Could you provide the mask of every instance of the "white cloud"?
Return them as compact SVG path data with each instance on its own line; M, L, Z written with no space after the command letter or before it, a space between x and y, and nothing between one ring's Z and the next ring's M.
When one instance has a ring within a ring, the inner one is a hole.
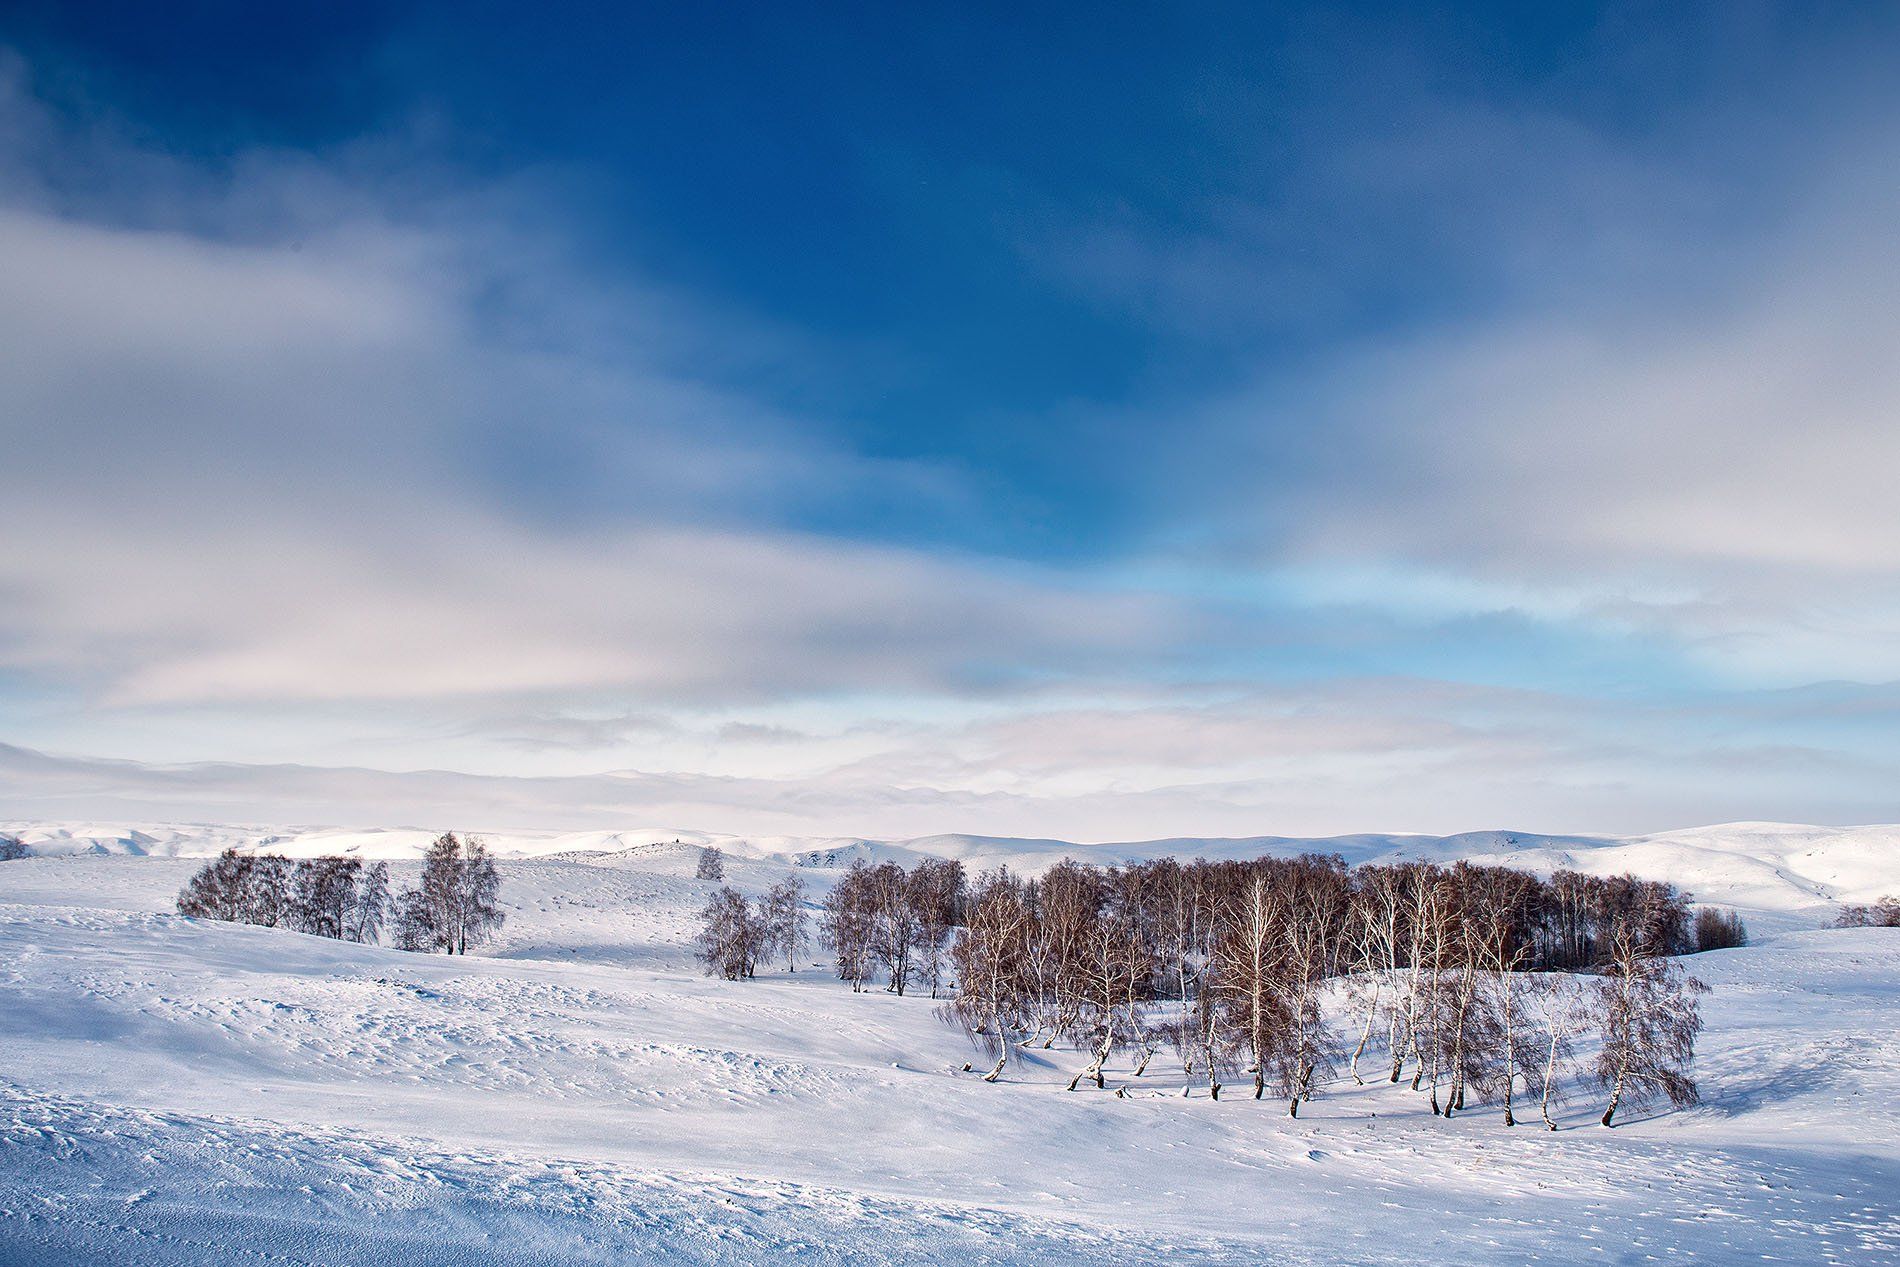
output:
M1176 617L1159 601L1094 593L1050 573L823 537L783 527L800 506L865 495L915 501L959 494L938 471L863 459L766 406L697 377L689 325L709 317L663 293L594 281L493 207L533 193L438 181L426 199L305 158L254 153L215 178L135 152L165 225L153 228L136 198L80 215L24 195L0 212L0 445L10 461L8 514L0 522L0 667L72 688L109 707L386 699L549 698L603 690L626 700L700 703L809 693L978 690L1025 674L1086 672L1171 637ZM36 145L11 158L25 189L58 140L124 152L109 136L64 137L46 120ZM743 359L747 323L721 317L722 359ZM576 323L614 327L611 338L576 330Z
M1789 684L1829 677L1900 679L1900 524L1891 483L1900 466L1900 254L1882 217L1900 149L1891 129L1833 157L1801 208L1745 244L1683 251L1652 275L1630 267L1604 275L1582 303L1575 285L1522 286L1493 308L1419 331L1360 342L1294 381L1281 374L1215 407L1223 454L1218 469L1192 454L1171 478L1204 480L1212 492L1199 530L1178 536L1319 602L1452 614L1510 611L1591 635L1650 639L1739 684ZM1641 223L1627 218L1597 226L1595 234L1641 240Z
M284 765L109 763L0 749L0 790L17 816L122 815L521 827L675 823L732 829L908 835L951 829L1096 838L1388 828L1636 830L1724 817L1879 818L1897 766L1884 703L1850 687L1824 709L1741 691L1687 701L1648 684L1649 703L1383 677L1277 688L1205 680L1294 673L1362 640L1393 666L1464 614L1508 610L1581 636L1649 640L1753 683L1900 676L1900 525L1889 484L1900 463L1900 330L1894 250L1845 193L1821 203L1746 274L1665 303L1651 290L1574 312L1549 293L1435 335L1357 348L1290 393L1283 383L1230 402L1216 430L1152 428L1188 460L1137 462L1142 495L1171 507L1170 533L1282 585L1262 606L1163 596L1117 572L1069 573L795 531L799 509L859 497L956 505L971 495L944 471L868 459L719 380L729 363L786 354L778 334L638 283L602 281L520 226L532 182L498 189L434 173L423 193L384 181L386 163L253 154L214 176L54 122L1 95L9 127L0 144L0 425L10 491L0 530L0 674L66 706L54 748L152 754L163 730L217 753L288 754ZM48 193L35 168L71 144L124 163L110 190L79 204ZM342 769L368 750L387 765L474 764L487 774ZM1211 250L1164 286L1193 291L1225 266ZM1320 439L1285 455L1285 412L1296 407ZM1590 231L1620 223L1634 199L1606 190Z

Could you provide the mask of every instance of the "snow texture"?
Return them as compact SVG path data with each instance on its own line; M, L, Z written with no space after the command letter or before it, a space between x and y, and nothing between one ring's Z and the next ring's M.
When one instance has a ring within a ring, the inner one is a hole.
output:
M687 957L694 912L714 886L691 878L702 843L726 850L729 882L754 895L801 864L816 894L850 859L945 853L1033 870L1058 858L1297 852L1307 841L1166 842L1109 847L951 837L908 842L749 840L680 832L499 836L507 927L485 954L451 960L166 914L197 857L231 844L303 855L343 851L392 858L402 884L427 833L19 825L41 856L0 868L0 1264L1013 1262L1518 1263L1900 1263L1900 929L1818 930L1832 903L1893 892L1899 829L1725 827L1617 842L1523 836L1361 837L1325 843L1352 859L1466 856L1666 877L1768 925L1755 945L1690 961L1712 986L1697 1071L1706 1101L1692 1111L1640 1114L1611 1132L1591 1124L1601 1107L1580 1096L1554 1135L1480 1110L1442 1122L1407 1088L1338 1080L1294 1122L1271 1100L1183 1098L1178 1067L1110 1068L1110 1094L1061 1090L1084 1056L1038 1049L991 1086L960 1070L973 1053L924 998L858 993L816 970L732 984L699 976Z

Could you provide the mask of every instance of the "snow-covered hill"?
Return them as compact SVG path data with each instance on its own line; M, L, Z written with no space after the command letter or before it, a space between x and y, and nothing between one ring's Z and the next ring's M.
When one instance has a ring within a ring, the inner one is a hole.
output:
M1900 825L1837 827L1760 823L1735 823L1633 837L1550 836L1524 832L1484 831L1445 836L1370 834L1323 838L1260 837L1217 839L1189 838L1090 844L1058 840L947 835L892 841L857 838L748 837L666 828L580 832L482 832L492 849L503 857L531 858L578 854L644 854L656 858L686 857L702 845L715 844L734 857L821 870L843 867L858 859L909 862L925 856L958 857L974 870L1001 865L1032 875L1065 857L1115 863L1162 856L1236 858L1318 851L1341 854L1351 863L1412 859L1493 861L1544 873L1563 867L1603 875L1625 872L1673 882L1705 903L1740 908L1763 930L1825 924L1842 903L1865 903L1900 891ZM44 823L0 823L43 856L81 853L173 857L209 856L229 847L301 857L344 855L397 860L418 858L436 833L428 830L150 824Z
M1081 1056L1037 1049L993 1086L960 1071L971 1050L925 998L853 992L821 970L736 983L705 979L686 960L693 912L712 886L691 877L695 845L608 837L606 850L504 861L505 934L484 955L453 960L172 916L168 902L195 859L73 853L0 866L0 1263L425 1263L864 1262L1398 1264L1439 1257L1480 1267L1521 1261L1900 1264L1900 1038L1900 930L1798 931L1693 961L1712 986L1698 1068L1706 1104L1603 1131L1587 1098L1566 1108L1560 1133L1504 1128L1491 1110L1440 1121L1406 1088L1336 1078L1296 1122L1275 1102L1182 1096L1179 1067L1109 1071L1128 1096L1061 1090ZM782 876L808 842L733 843L730 876L753 891ZM967 849L976 863L1059 854L1056 842L937 841L902 848ZM1402 846L1368 840L1365 857Z

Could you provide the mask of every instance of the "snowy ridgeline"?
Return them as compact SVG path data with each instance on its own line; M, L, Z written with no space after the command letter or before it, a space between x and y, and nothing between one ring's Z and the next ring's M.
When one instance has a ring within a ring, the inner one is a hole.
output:
M1019 874L1036 875L1065 857L1106 864L1162 857L1236 859L1318 852L1340 854L1348 863L1468 860L1546 874L1562 868L1600 876L1626 874L1669 881L1704 903L1741 910L1757 932L1826 925L1844 903L1869 903L1900 890L1900 824L1848 828L1741 822L1630 838L1546 835L1489 830L1449 836L1378 834L1323 838L1170 839L1093 845L1055 840L942 835L895 842L852 838L749 837L670 829L579 832L477 832L497 857L529 858L576 854L626 855L654 868L691 867L700 846L717 845L728 857L830 873L859 860L913 865L922 858L956 858L970 875L1003 864ZM337 856L390 861L419 859L442 829L471 826L445 823L433 830L191 825L0 822L0 833L18 836L36 855L111 854L163 857L209 857L229 848L301 858Z
M1810 922L1802 906L1746 906L1756 945L1695 956L1693 970L1710 983L1696 1068L1701 1106L1639 1115L1614 1132L1592 1125L1601 1105L1582 1097L1556 1111L1562 1131L1503 1127L1491 1111L1442 1120L1403 1085L1336 1077L1295 1121L1273 1102L1182 1095L1183 1071L1159 1060L1140 1078L1119 1058L1107 1072L1128 1096L1062 1090L1090 1059L1062 1045L1027 1050L991 1085L962 1070L975 1053L928 999L852 990L827 971L772 969L741 983L706 978L690 958L700 910L721 882L696 878L704 837L671 833L562 856L503 856L498 937L469 958L417 954L270 929L177 918L171 902L203 858L70 853L0 866L0 1262L650 1262L870 1261L1399 1263L1417 1261L1419 1246L1475 1265L1529 1260L1900 1263L1900 1036L1900 930L1762 931L1758 911ZM857 856L907 858L922 845L721 840L726 883L759 897L799 865L815 901ZM1079 852L1073 845L958 840L970 866ZM1871 867L1825 898L1879 896L1883 873ZM391 860L393 888L417 883L414 852ZM1566 843L1572 861L1639 846ZM1778 838L1774 859L1830 848ZM298 835L285 852L328 854Z

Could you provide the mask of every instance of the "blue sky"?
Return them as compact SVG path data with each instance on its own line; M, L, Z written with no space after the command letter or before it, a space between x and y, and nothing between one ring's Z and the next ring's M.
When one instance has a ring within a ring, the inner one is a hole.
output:
M20 5L0 9L1 438L16 458L0 578L0 790L21 813L361 820L398 813L486 813L500 826L632 821L855 834L974 830L1090 836L1471 828L1634 830L1734 818L1893 819L1900 768L1899 324L1891 217L1900 185L1900 14L1852 5L1198 6L1163 9L756 5L702 12L416 5L281 8ZM401 771L460 770L481 798Z

